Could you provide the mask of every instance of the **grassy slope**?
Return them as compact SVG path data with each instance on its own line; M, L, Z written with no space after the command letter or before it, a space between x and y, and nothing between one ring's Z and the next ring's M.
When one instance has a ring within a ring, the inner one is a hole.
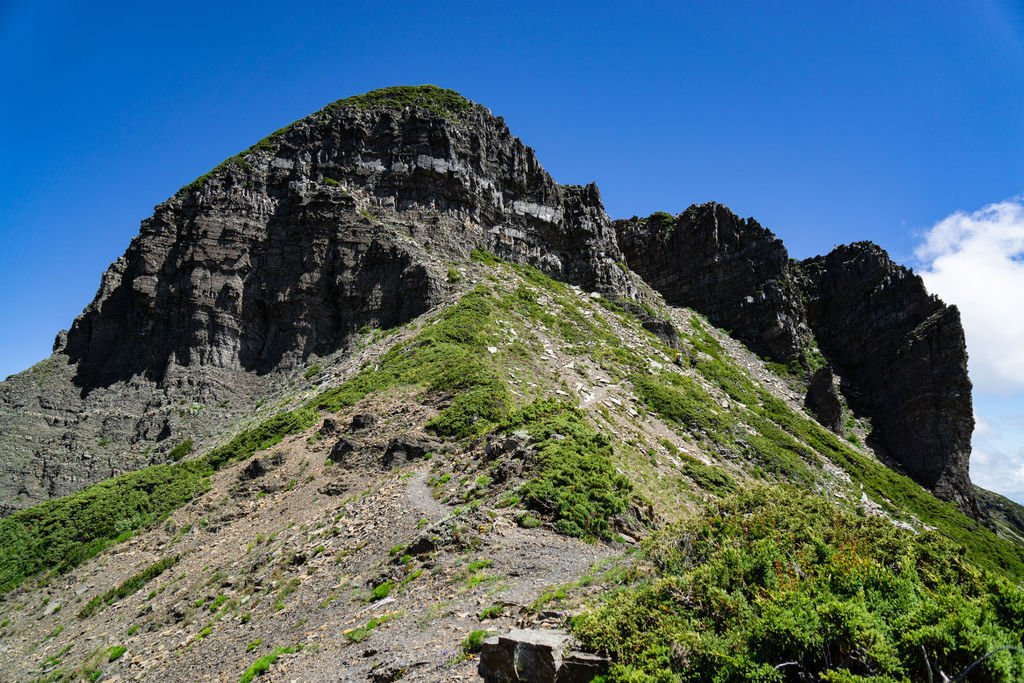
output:
M695 378L669 371L651 372L648 360L622 342L589 301L582 301L566 286L525 267L504 265L484 253L476 257L494 269L511 269L522 284L512 290L481 284L439 315L412 340L395 346L374 366L298 408L275 415L194 461L141 470L20 512L0 521L0 590L8 590L43 570L63 571L156 520L206 489L208 474L313 427L322 414L350 406L369 393L401 386L416 386L447 405L429 426L441 436L460 438L478 436L505 424L515 407L505 376L509 368L526 366L537 349L529 347L529 325L540 324L558 332L570 352L589 355L614 377L631 380L639 398L670 424L708 448L726 450L749 460L754 477L809 486L823 480L821 455L844 467L864 492L899 516L912 516L962 545L966 558L978 565L1019 579L1024 576L1024 551L963 516L952 506L934 498L917 485L858 452L751 381L706 330L697 325L688 334L689 343L698 351ZM586 510L572 501L557 502L554 492L565 472L558 472L557 457L551 457L530 493L534 506L563 520L562 529L584 535L606 535L606 520L589 527L577 523L578 513L558 513L557 508ZM691 458L684 462L682 475L717 494L733 490L735 482ZM522 338L492 355L486 347L499 344L511 319L523 330ZM614 514L626 494L617 481L600 475L593 482L611 481L612 498L603 520ZM603 441L581 432L582 452L608 455ZM639 331L637 322L612 303L603 302L612 314ZM729 408L722 408L721 397L729 399Z
M1007 580L978 570L965 560L951 541L936 532L916 534L896 527L883 518L852 514L819 496L794 487L762 487L730 496L686 524L665 530L649 540L631 574L621 584L604 595L597 606L573 620L573 628L586 647L613 655L612 681L779 681L821 680L837 682L946 680L939 672L956 676L988 653L995 652L973 670L970 681L1019 681L1024 675L1024 653L1002 648L1021 648L1024 631L1024 591Z

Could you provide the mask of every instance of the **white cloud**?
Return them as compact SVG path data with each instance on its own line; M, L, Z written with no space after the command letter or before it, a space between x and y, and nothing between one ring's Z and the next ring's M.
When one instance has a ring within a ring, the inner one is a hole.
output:
M923 234L915 255L921 266L918 270L930 292L959 308L964 326L974 391L976 428L972 439L971 478L975 483L1024 504L1024 196L990 205L972 213L958 212L947 217Z
M1004 496L1024 505L1024 451L1019 450L1015 453L980 447L976 438L971 457L970 476L973 483L986 489L997 492Z
M929 290L960 309L968 347L971 378L978 392L1008 394L1024 391L1024 204L1021 197L987 206L973 213L957 212L941 221L925 233L915 255L922 265L920 273Z

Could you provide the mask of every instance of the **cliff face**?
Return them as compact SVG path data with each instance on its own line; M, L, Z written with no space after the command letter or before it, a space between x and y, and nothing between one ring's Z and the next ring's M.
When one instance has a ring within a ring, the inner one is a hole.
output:
M850 406L873 419L876 439L892 461L939 494L973 510L967 470L972 417L962 330L955 310L928 296L919 280L871 245L855 245L797 265L771 231L716 204L695 206L675 218L666 214L611 223L595 186L560 186L542 168L533 152L510 133L503 120L451 91L424 87L387 89L340 101L275 133L187 186L155 209L127 250L107 271L95 299L57 342L54 357L0 386L0 513L70 492L119 472L166 460L171 447L190 439L203 446L265 399L295 390L305 381L300 370L314 359L351 350L360 329L401 326L450 295L449 266L481 248L585 289L635 298L646 285L620 266L623 261L674 305L694 307L764 357L810 369L819 346L833 366ZM821 394L807 404L821 405L834 429L838 398ZM676 338L673 326L651 319L665 340Z
M815 344L842 379L842 391L855 413L872 418L873 444L916 481L970 513L978 514L967 471L974 424L964 336L957 309L928 294L920 278L892 261L881 248L867 242L840 247L828 255L797 263L790 260L782 242L752 219L740 219L723 206L713 203L692 207L675 218L663 213L614 223L628 264L672 304L694 307L763 356L782 363L802 362L809 369ZM818 417L838 430L837 406L822 407L825 379L818 378L807 404L824 412Z
M508 259L533 264L553 276L594 290L628 290L627 278L613 265L619 253L596 187L561 187L542 169L533 152L510 134L504 122L455 94L425 91L415 107L394 108L384 93L338 102L274 135L160 205L122 258L108 271L96 299L76 321L67 338L66 354L79 366L76 381L86 391L140 374L159 381L169 364L237 368L263 373L297 365L312 354L323 355L341 348L362 325L392 327L419 315L437 302L444 289L444 272L427 264L467 256L473 248L484 247Z
M897 462L911 477L943 498L957 502L963 510L978 513L967 470L974 422L965 341L958 310L927 293L921 278L893 262L880 247L866 242L839 247L826 256L802 262L799 269L804 274L808 316L821 349L851 386L846 393L852 406L871 416L878 441L886 456Z
M615 221L619 241L628 265L672 304L691 307L703 313L757 353L787 363L801 357L804 343L810 336L785 247L779 239L752 219L741 219L721 204L710 203L691 207L680 215L655 214L648 218Z
M636 280L616 265L622 258L596 186L560 186L541 167L533 151L512 135L502 119L450 91L427 87L389 89L339 101L259 142L159 204L124 254L105 272L97 296L55 345L55 355L33 370L0 385L0 513L74 491L92 482L163 460L173 446L191 438L198 447L267 399L304 383L299 369L313 359L349 349L360 329L398 326L437 304L449 291L448 264L468 257L478 246L590 290L630 294Z

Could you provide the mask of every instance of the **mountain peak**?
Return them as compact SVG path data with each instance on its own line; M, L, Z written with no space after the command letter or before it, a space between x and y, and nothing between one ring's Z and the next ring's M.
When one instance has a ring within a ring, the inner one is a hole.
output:
M474 108L485 109L480 105L476 104L455 91L428 84L414 86L402 85L382 88L338 100L328 105L321 112L331 112L340 108L372 109L377 108L395 109L416 108L427 110L446 119L451 119Z

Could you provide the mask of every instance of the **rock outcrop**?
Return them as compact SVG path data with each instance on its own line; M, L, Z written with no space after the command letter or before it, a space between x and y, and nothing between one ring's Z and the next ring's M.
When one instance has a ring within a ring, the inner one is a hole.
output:
M797 263L791 260L780 240L752 219L740 219L718 203L694 206L676 217L661 213L614 223L627 264L671 303L695 308L763 356L791 366L795 360L810 369L809 357L818 347L840 376L842 392L855 412L872 418L872 441L884 457L942 498L956 502L965 512L979 516L967 470L974 423L964 335L957 309L928 294L920 277L892 261L880 247L866 242L840 247L829 254ZM827 426L838 431L842 408L827 393L825 382L832 383L831 375L814 378L807 404Z
M189 185L157 207L123 255L104 274L98 294L66 333L59 335L54 355L28 377L20 375L0 385L0 514L70 492L120 472L160 462L177 441L211 436L281 387L281 379L310 359L344 351L362 327L395 327L430 309L448 292L447 265L481 248L590 290L630 295L638 283L616 265L622 258L596 186L560 186L542 168L533 151L512 135L503 120L451 91L427 87L386 89L340 101L275 133Z
M710 203L691 207L676 217L661 212L644 219L636 218L615 222L619 243L629 266L671 304L695 308L759 354L787 363L800 358L806 341L810 337L785 247L779 239L752 219L741 219L721 204Z
M844 381L843 388L853 409L871 416L875 438L888 458L898 463L906 473L944 499L953 500L968 513L979 514L967 472L974 422L964 334L957 309L928 294L920 277L893 262L881 248L868 242L839 247L827 255L801 262L809 321L822 352L835 364Z
M969 510L973 500L966 471L972 420L962 332L956 310L927 295L920 281L870 245L855 245L797 265L771 231L716 204L698 205L675 217L664 214L614 223L606 216L596 186L560 186L541 167L533 151L512 135L502 119L450 91L427 87L386 89L336 102L263 140L190 184L154 210L126 251L104 275L97 296L56 344L52 358L0 386L0 513L67 493L126 470L166 460L173 446L191 438L201 446L269 395L280 395L304 380L297 370L313 359L346 352L362 328L399 326L435 306L451 292L448 266L481 248L513 262L530 264L553 277L625 301L647 289L623 261L674 305L694 307L764 357L808 369L817 344L835 367L850 405L873 418L876 439L890 458L920 482ZM668 343L679 343L672 324L646 317L643 324Z
M67 333L66 355L77 364L76 380L85 392L142 374L159 382L170 365L225 367L265 373L295 366L311 355L325 355L340 348L363 326L395 327L428 310L444 291L444 271L431 265L484 248L513 261L528 263L555 277L599 292L628 290L628 278L614 265L620 254L596 187L559 186L541 167L532 150L513 137L501 118L449 91L427 88L409 91L411 106L388 90L337 102L277 133L187 187L156 209L126 253L106 272L98 295Z
M823 367L814 372L810 378L805 398L805 407L821 424L836 433L841 433L842 427L842 412L843 406L841 397L837 387L835 375L830 367Z
M478 667L478 673L485 683L586 683L606 674L611 662L605 657L572 649L574 641L566 632L558 630L528 629L515 629L505 634L489 637L483 644Z

